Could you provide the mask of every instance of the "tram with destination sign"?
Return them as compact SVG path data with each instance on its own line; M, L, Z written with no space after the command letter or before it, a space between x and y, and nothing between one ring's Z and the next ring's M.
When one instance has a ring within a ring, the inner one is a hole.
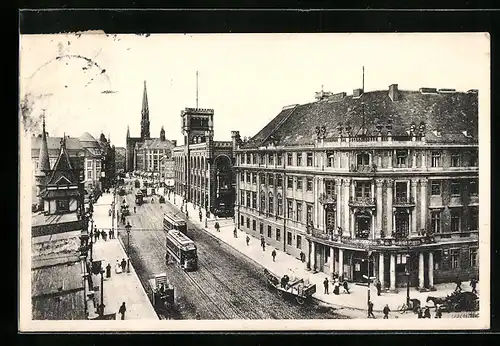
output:
M177 230L169 230L166 236L167 260L167 264L170 257L173 257L176 262L186 271L198 270L198 263L197 248L194 242L184 234Z

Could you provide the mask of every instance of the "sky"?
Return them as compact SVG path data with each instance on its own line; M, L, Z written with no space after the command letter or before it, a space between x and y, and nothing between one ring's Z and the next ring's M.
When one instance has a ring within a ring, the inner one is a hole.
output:
M102 33L35 35L21 35L20 70L20 98L28 100L29 110L22 122L29 131L39 133L41 114L45 112L49 136L69 135L78 137L86 131L97 138L102 131L117 146L125 146L126 129L129 124L131 136L139 136L143 88L143 82L147 82L151 137L159 137L161 126L165 128L167 138L176 140L182 144L180 111L187 107L196 107L196 71L199 71L198 84L198 108L213 108L215 140L230 140L231 130L239 130L242 137L254 135L287 105L314 102L314 93L320 90L352 94L352 90L362 86L362 66L365 68L365 91L386 90L390 84L398 84L402 90L417 90L421 87L451 88L463 91L474 89L489 93L489 47L489 36L484 33L456 34L228 34L194 35L106 35Z

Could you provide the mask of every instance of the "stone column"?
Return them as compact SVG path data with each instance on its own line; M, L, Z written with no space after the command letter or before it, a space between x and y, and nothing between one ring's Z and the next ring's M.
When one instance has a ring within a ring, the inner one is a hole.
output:
M344 204L343 212L344 220L344 225L343 229L344 229L345 236L348 231L349 233L349 226L350 222L349 217L350 214L349 209L349 188L351 180L349 179L344 179L343 182L344 185L343 196L342 196Z
M336 182L336 225L337 227L341 227L341 200L341 183L342 185L341 179L336 179L335 184Z
M312 240L311 242L311 269L314 270L314 269L318 270L318 268L316 268L316 257L315 244Z
M418 282L419 288L423 288L424 286L424 256L423 252L419 252L419 265L418 278Z
M392 253L390 255L390 290L395 290L396 286L396 266L395 255L396 254Z
M330 247L330 271L332 275L332 278L335 271L335 265L334 248L332 247Z
M308 253L307 255L308 261L311 265L312 268L312 242L311 240L307 240L308 242L308 248L307 246ZM283 235L286 236L286 235L287 234Z
M417 157L417 153L415 149L413 149L412 152L412 163L411 167L414 168L416 168L417 167L416 162Z
M421 167L424 169L426 169L427 165L427 154L426 150L422 150L421 153Z
M416 206L417 200L416 195L417 197L417 189L418 179L412 179L411 182L411 196L414 200L415 204L411 212L411 227L410 234L415 234L418 232L417 227L417 210Z
M343 276L344 271L343 266L343 249L339 248L338 251L339 272L338 271L339 275Z
M319 228L320 226L320 220L319 211L320 207L322 207L321 203L317 202L319 203L315 203L314 212L315 213L314 218L314 222ZM317 177L315 177L313 181L314 183L314 201L318 201L319 199L320 194L319 187L319 178Z
M351 238L355 238L355 217L354 212L349 211L350 218L349 231L349 235Z
M426 229L427 213L427 184L428 180L426 179L421 179L420 182L421 186L420 197L421 204L420 202L420 218L421 216L420 225L420 229Z
M433 287L434 286L433 277L434 266L433 257L433 252L431 251L429 252L428 263L428 281L429 287Z
M393 153L390 149L388 152L388 168L392 168L393 166Z
M379 269L378 280L380 281L382 289L383 288L385 288L384 275L384 254L385 253L381 252L379 254Z
M387 182L387 213L386 217L387 223L387 228L386 235L388 236L392 236L393 226L393 179L388 179Z
M382 206L383 200L382 201L383 196L382 189L384 180L380 179L376 179L376 221L375 238L380 238L380 230L381 232L383 226L382 224L383 204Z

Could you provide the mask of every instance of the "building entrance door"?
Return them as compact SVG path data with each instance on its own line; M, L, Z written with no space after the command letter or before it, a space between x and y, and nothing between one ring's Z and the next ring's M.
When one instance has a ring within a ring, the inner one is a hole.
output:
M395 214L395 225L396 237L402 238L406 238L408 236L409 232L409 217L408 213L404 210L402 211L397 211Z

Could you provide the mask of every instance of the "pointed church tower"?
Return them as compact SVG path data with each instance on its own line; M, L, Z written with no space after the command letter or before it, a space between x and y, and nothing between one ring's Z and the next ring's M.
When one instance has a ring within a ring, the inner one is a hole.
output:
M130 130L128 124L127 126L127 130L126 137L127 139L130 138Z
M142 105L141 116L141 138L142 140L151 138L150 137L150 127L149 114L149 110L147 94L146 81L144 81L144 87Z
M35 173L35 177L37 189L38 204L43 211L43 201L41 195L47 181L46 181L50 171L50 165L48 149L46 128L45 119L45 113L42 116L43 121L42 126L42 140L40 148L38 161L38 165L37 169Z
M160 133L160 139L161 141L165 141L166 140L164 127L162 125Z

